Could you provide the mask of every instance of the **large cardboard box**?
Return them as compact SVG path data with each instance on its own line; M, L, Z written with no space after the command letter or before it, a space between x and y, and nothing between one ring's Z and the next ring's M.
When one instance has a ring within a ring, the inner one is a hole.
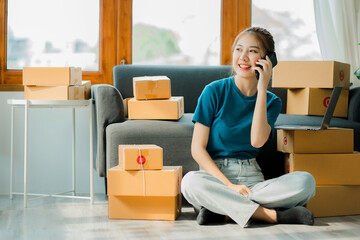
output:
M118 196L110 195L108 200L109 204L109 219L133 219L156 220L175 220L181 213L181 194L174 196L145 196L147 197L139 196Z
M128 101L128 115L129 119L161 119L176 120L182 117L184 113L184 99L181 95L180 97L172 97L168 99L164 100L137 100L133 98Z
M287 109L286 113L289 114L310 115L314 115L323 116L326 110L332 93L332 89L306 88L301 89L288 89L287 94ZM333 116L338 117L347 117L348 111L348 102L349 90L342 90L337 103L336 107L334 111Z
M315 217L325 217L336 216L351 215L360 214L360 186L328 186L324 185L322 186L316 186L316 193L313 199L308 202L305 206L311 211L312 211Z
M313 88L333 88L336 86L341 86L345 89L349 89L350 83L350 64L343 63L334 61L280 61L274 69L272 80L272 88L307 88L305 87Z
M108 195L127 196L177 196L180 192L180 185L182 177L182 166L163 166L163 170L153 170L137 171L139 170L129 171L123 170L120 166L116 166L108 170Z
M138 100L153 99L167 99L171 97L171 88L170 79L166 76L146 76L142 77L134 77L133 80L133 88L134 98Z
M81 85L73 86L26 86L25 84L24 89L24 99L29 100L84 100L85 98L84 91L85 93L85 86Z
M354 136L353 129L337 128L331 128L324 130L291 130L277 129L277 150L282 152L291 153L353 153L354 149Z
M119 145L119 152L118 150L119 158L119 165L125 170L161 170L163 167L163 149L156 145Z
M23 67L23 85L29 85L52 86L63 86L76 85L80 85L82 80L82 72L81 68L75 67Z
M306 171L313 175L315 179L317 185L360 185L360 152L355 152L351 154L285 154L285 164L288 165L289 172L302 171Z

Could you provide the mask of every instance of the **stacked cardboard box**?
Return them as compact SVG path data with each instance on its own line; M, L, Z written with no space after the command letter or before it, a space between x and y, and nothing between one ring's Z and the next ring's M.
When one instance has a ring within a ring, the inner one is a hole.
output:
M333 116L338 117L347 117L349 88L350 84L350 66L349 64L332 61L281 61L274 69L272 87L277 88L287 88L287 105L286 114L315 115L323 116L326 110L332 90L333 86L341 86L343 88L336 107Z
M353 151L353 129L330 129L317 131L305 130L278 130L278 150L285 152L285 172L305 171L310 173L314 176L316 183L316 194L313 199L307 203L307 208L313 212L315 217L337 216L342 215L360 214L360 153Z
M316 195L307 203L307 207L313 212L315 217L337 216L342 215L360 214L360 161L360 153L354 151L354 137L352 129L329 128L325 130L277 130L277 150L285 153L285 172L305 171L310 173L314 176L316 183ZM274 72L272 87L288 88L287 113L291 114L312 115L324 115L326 108L319 110L319 106L330 97L331 91L334 86L342 86L344 95L340 97L336 108L337 116L347 116L347 99L349 84L349 64L331 62L280 62ZM328 90L328 96L323 95Z
M182 177L182 166L163 166L163 149L155 145L119 145L119 165L108 170L108 186L109 208L109 219L142 219L165 220L174 220L181 214L181 200L180 185Z
M69 67L23 67L24 98L28 100L82 100L91 98L91 81L82 81L82 73L81 68Z
M176 120L182 117L184 113L184 99L182 96L178 97L171 97L171 88L170 79L165 76L152 76L146 77L133 77L133 87L134 97L126 101L127 105L128 115L129 119L163 119Z

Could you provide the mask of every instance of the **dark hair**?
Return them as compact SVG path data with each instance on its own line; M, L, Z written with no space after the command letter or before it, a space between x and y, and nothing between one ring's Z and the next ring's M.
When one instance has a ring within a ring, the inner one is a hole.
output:
M251 27L246 29L237 35L232 46L232 52L233 52L238 41L240 37L241 37L245 34L254 34L262 45L262 46L265 50L265 54L267 55L270 53L275 51L275 45L273 37L270 32L263 28L259 27Z

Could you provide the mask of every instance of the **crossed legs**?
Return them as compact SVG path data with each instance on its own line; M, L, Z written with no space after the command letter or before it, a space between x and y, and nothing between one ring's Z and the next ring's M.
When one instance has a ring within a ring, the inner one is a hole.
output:
M184 178L182 182L182 193L189 203L198 208L203 207L214 213L228 216L244 228L250 218L260 219L270 223L300 223L311 224L311 219L313 219L311 212L302 206L314 196L315 192L315 180L309 173L303 172L296 172L284 175L279 177L261 182L251 187L252 193L244 196L234 191L226 186L216 178L204 171L197 171L193 172L189 172ZM301 222L303 218L308 219L304 222ZM274 210L281 208L286 210Z

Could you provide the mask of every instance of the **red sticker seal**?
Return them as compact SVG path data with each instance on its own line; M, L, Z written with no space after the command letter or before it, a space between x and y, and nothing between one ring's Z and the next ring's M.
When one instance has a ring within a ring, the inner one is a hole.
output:
M287 137L284 137L283 141L284 145L287 145Z
M146 160L145 156L139 156L137 159L137 163L142 165L145 164Z
M325 107L326 108L327 108L330 100L330 97L326 97L325 99L324 97L323 104Z
M339 74L339 78L341 82L344 80L344 70L341 70Z

